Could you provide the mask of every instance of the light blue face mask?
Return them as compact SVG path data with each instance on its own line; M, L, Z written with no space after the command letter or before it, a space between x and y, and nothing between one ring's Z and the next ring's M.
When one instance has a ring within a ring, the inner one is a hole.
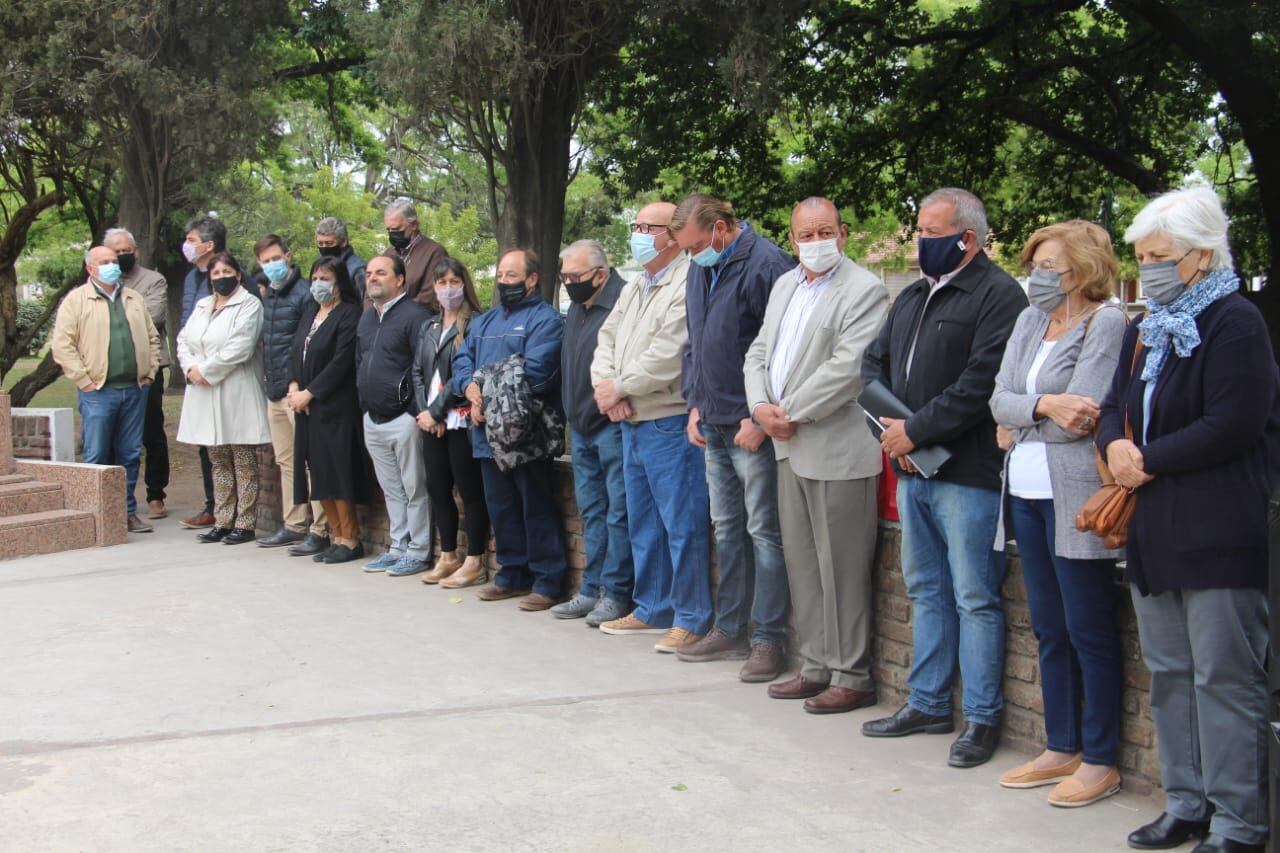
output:
M659 251L654 247L655 239L654 234L644 234L637 232L631 234L630 243L631 252L636 261L642 265L646 264L659 255Z
M102 283L113 286L120 280L122 273L118 263L112 263L99 264L96 276Z
M692 257L693 262L703 267L712 267L716 265L723 255L724 247L719 250L714 250L714 242L715 232L713 227L711 241L707 247Z
M271 261L262 265L263 272L272 283L278 283L283 281L287 276L289 272L289 265L285 259Z
M333 282L325 280L313 279L310 284L310 290L313 297L319 304L326 304L333 300L335 292L335 286Z

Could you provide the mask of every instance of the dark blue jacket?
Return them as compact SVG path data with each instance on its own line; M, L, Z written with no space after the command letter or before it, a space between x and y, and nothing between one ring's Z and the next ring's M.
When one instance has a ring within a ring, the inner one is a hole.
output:
M311 295L309 283L303 280L297 265L291 268L289 276L278 290L267 286L261 296L263 308L262 342L263 346L264 382L268 399L274 401L282 399L287 392L292 369L292 351L295 334L302 317L314 300Z
M365 296L365 279L366 261L354 251L349 244L338 258L346 267L352 282L356 289L360 302L363 303Z
M191 266L184 279L180 323L180 328L185 326L198 300L210 294L207 272L201 272L196 266Z
M681 390L687 405L698 409L701 420L714 425L735 425L749 416L745 392L743 369L747 351L759 333L773 285L786 272L798 265L791 255L755 232L747 222L739 222L742 232L733 248L732 255L718 264L718 276L713 290L711 285L713 269L691 264L688 272L686 305L689 336L683 351Z
M1237 293L1209 306L1195 319L1202 343L1184 360L1171 350L1156 383L1146 444L1142 442L1144 381L1140 377L1149 351L1143 350L1132 381L1129 373L1138 330L1136 322L1126 333L1112 386L1103 404L1097 443L1101 450L1124 436L1124 415L1127 408L1135 441L1143 452L1144 470L1155 478L1138 490L1128 538L1126 578L1144 594L1160 594L1170 589L1267 588L1268 575L1268 501L1280 473L1280 378L1265 323L1258 309Z
M526 378L533 393L551 401L557 411L563 414L561 395L561 350L565 324L559 313L535 292L511 308L495 307L473 319L468 328L464 344L455 355L450 390L462 397L475 369L496 364L514 353L521 353L525 361ZM492 455L482 427L473 427L471 431L473 457L490 459Z

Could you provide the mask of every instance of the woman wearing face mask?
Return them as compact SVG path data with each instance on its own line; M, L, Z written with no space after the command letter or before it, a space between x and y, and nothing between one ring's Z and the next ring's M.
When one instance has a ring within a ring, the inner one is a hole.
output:
M441 554L434 568L423 577L423 582L457 589L488 581L483 559L490 529L479 462L473 457L469 433L470 406L466 399L448 392L453 357L464 341L469 319L483 310L466 267L455 259L447 257L438 262L431 276L442 313L423 324L412 373L418 409L417 421L424 434L424 456L427 474L427 487L441 542ZM455 485L463 501L467 539L466 559L458 559L458 536L459 516L453 494Z
M177 339L178 360L188 380L176 439L180 441L207 447L213 472L215 526L196 537L206 543L240 544L255 539L259 485L257 446L270 441L259 339L263 321L262 302L245 289L243 270L232 255L223 251L211 257L208 268L211 295L199 299Z
M1004 474L1008 529L1017 542L1034 630L1038 640L1047 745L1040 756L1002 774L1001 784L1011 789L1056 785L1047 800L1060 807L1085 806L1118 792L1121 780L1116 768L1120 729L1123 671L1115 614L1114 562L1120 553L1106 549L1098 537L1074 530L1075 512L1101 485L1090 437L1116 366L1127 317L1120 308L1106 304L1119 268L1107 231L1092 223L1077 220L1041 228L1033 234L1019 258L1029 272L1028 295L1031 305L1020 314L1002 360L990 406L997 425L997 441L1007 452ZM1002 524L994 547L1003 551L1007 535Z
M1280 380L1266 326L1260 312L1240 294L1229 247L1227 218L1213 189L1199 188L1162 194L1139 213L1124 235L1134 247L1149 313L1126 334L1114 380L1102 408L1097 442L1119 484L1137 491L1128 537L1126 579L1130 582L1144 660L1151 675L1150 703L1158 740L1166 805L1164 815L1128 836L1131 848L1164 849L1208 833L1195 852L1261 850L1267 833L1266 759L1268 608L1268 505L1280 461ZM1131 376L1130 363L1139 339L1143 347ZM1132 441L1125 436L1126 420L1131 425Z
M364 555L355 505L369 501L369 464L364 444L355 379L355 355L357 328L361 313L359 297L342 260L323 256L310 269L310 304L303 312L293 339L290 380L285 402L295 414L293 498L294 503L320 502L328 519L331 537L330 548L312 557L313 561L332 564L349 562Z

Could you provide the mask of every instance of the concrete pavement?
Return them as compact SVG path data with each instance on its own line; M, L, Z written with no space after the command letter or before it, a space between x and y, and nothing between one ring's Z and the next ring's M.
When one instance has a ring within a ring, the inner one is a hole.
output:
M1054 810L1043 801L1048 789L1011 792L997 787L997 775L1025 757L1003 750L989 766L963 772L944 765L950 736L871 741L857 733L861 721L893 710L885 705L847 715L817 718L736 679L737 663L688 665L652 651L652 638L608 637L574 623L517 611L513 602L481 603L470 590L427 588L417 579L362 574L358 564L323 567L276 550L199 544L171 518L123 546L0 563L0 851L766 851L1094 851L1123 849L1127 832L1159 814L1159 801L1125 794L1084 810Z

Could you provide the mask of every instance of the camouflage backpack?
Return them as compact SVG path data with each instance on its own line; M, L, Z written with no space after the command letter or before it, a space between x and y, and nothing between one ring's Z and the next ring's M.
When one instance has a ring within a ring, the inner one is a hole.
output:
M495 364L478 369L473 373L473 380L481 387L485 417L484 430L495 464L505 472L532 461L557 457L563 454L565 447L565 425L563 419L548 401L533 394L527 381L523 356L517 352Z

